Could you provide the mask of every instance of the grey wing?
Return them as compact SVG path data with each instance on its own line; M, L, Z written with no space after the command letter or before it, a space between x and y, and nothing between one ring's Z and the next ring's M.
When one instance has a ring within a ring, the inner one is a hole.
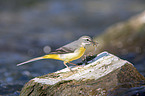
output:
M57 49L53 52L50 53L59 54L72 53L79 47L80 44L77 40L73 42L63 46Z

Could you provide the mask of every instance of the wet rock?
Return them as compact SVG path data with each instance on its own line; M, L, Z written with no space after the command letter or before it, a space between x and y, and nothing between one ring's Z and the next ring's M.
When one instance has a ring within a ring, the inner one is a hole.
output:
M70 71L66 68L59 71L35 78L26 83L22 90L20 94L20 96L29 96L27 95L36 96L42 96L46 95L55 96L64 96L69 95L73 96L84 95L94 96L99 95L103 96L111 93L118 89L122 89L126 88L126 90L116 91L119 93L113 93L116 94L120 94L124 92L133 87L137 87L141 86L138 82L142 81L142 83L145 79L136 69L131 63L125 60L123 60L119 58L118 57L106 52L103 52L97 56L92 60L88 62L89 64L85 66L81 66L72 68L72 72Z

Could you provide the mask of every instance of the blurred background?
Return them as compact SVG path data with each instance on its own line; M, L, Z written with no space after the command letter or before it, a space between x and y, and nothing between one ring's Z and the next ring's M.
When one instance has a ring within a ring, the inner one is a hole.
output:
M93 37L98 36L103 33L104 30L115 23L129 19L130 17L140 13L145 9L145 0L84 0L80 0L76 2L72 1L63 0L63 2L58 0L1 0L0 3L0 75L0 91L0 95L9 94L13 94L17 95L18 94L16 90L20 90L24 83L25 83L34 77L42 75L59 70L65 67L61 61L51 60L44 60L31 63L30 64L17 67L16 64L32 58L46 54L50 46L52 51L59 47L71 42L72 41L77 39L81 36L86 35ZM11 88L11 90L8 89Z

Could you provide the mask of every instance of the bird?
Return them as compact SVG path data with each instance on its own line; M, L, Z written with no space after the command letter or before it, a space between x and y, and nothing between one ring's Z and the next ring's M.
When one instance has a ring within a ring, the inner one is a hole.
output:
M28 63L39 60L44 59L54 59L63 61L63 64L70 70L71 70L67 65L67 63L72 64L78 66L75 64L70 62L76 60L83 56L85 52L87 47L85 46L90 45L97 46L98 43L92 40L92 38L88 36L83 36L81 37L77 40L61 47L52 52L50 52L50 53L43 56L37 57L21 63L17 64L17 66L18 66Z

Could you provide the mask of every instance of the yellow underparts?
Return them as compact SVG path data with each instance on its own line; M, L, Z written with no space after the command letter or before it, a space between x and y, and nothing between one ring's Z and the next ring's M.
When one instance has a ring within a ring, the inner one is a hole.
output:
M82 57L86 49L84 47L80 47L80 48L74 51L74 53L66 54L66 60L64 61L68 62L79 59L81 57Z
M81 47L79 48L72 53L60 54L49 54L42 57L45 59L52 59L61 60L65 62L65 63L78 59L82 56L83 56L84 53L86 49L83 47Z

